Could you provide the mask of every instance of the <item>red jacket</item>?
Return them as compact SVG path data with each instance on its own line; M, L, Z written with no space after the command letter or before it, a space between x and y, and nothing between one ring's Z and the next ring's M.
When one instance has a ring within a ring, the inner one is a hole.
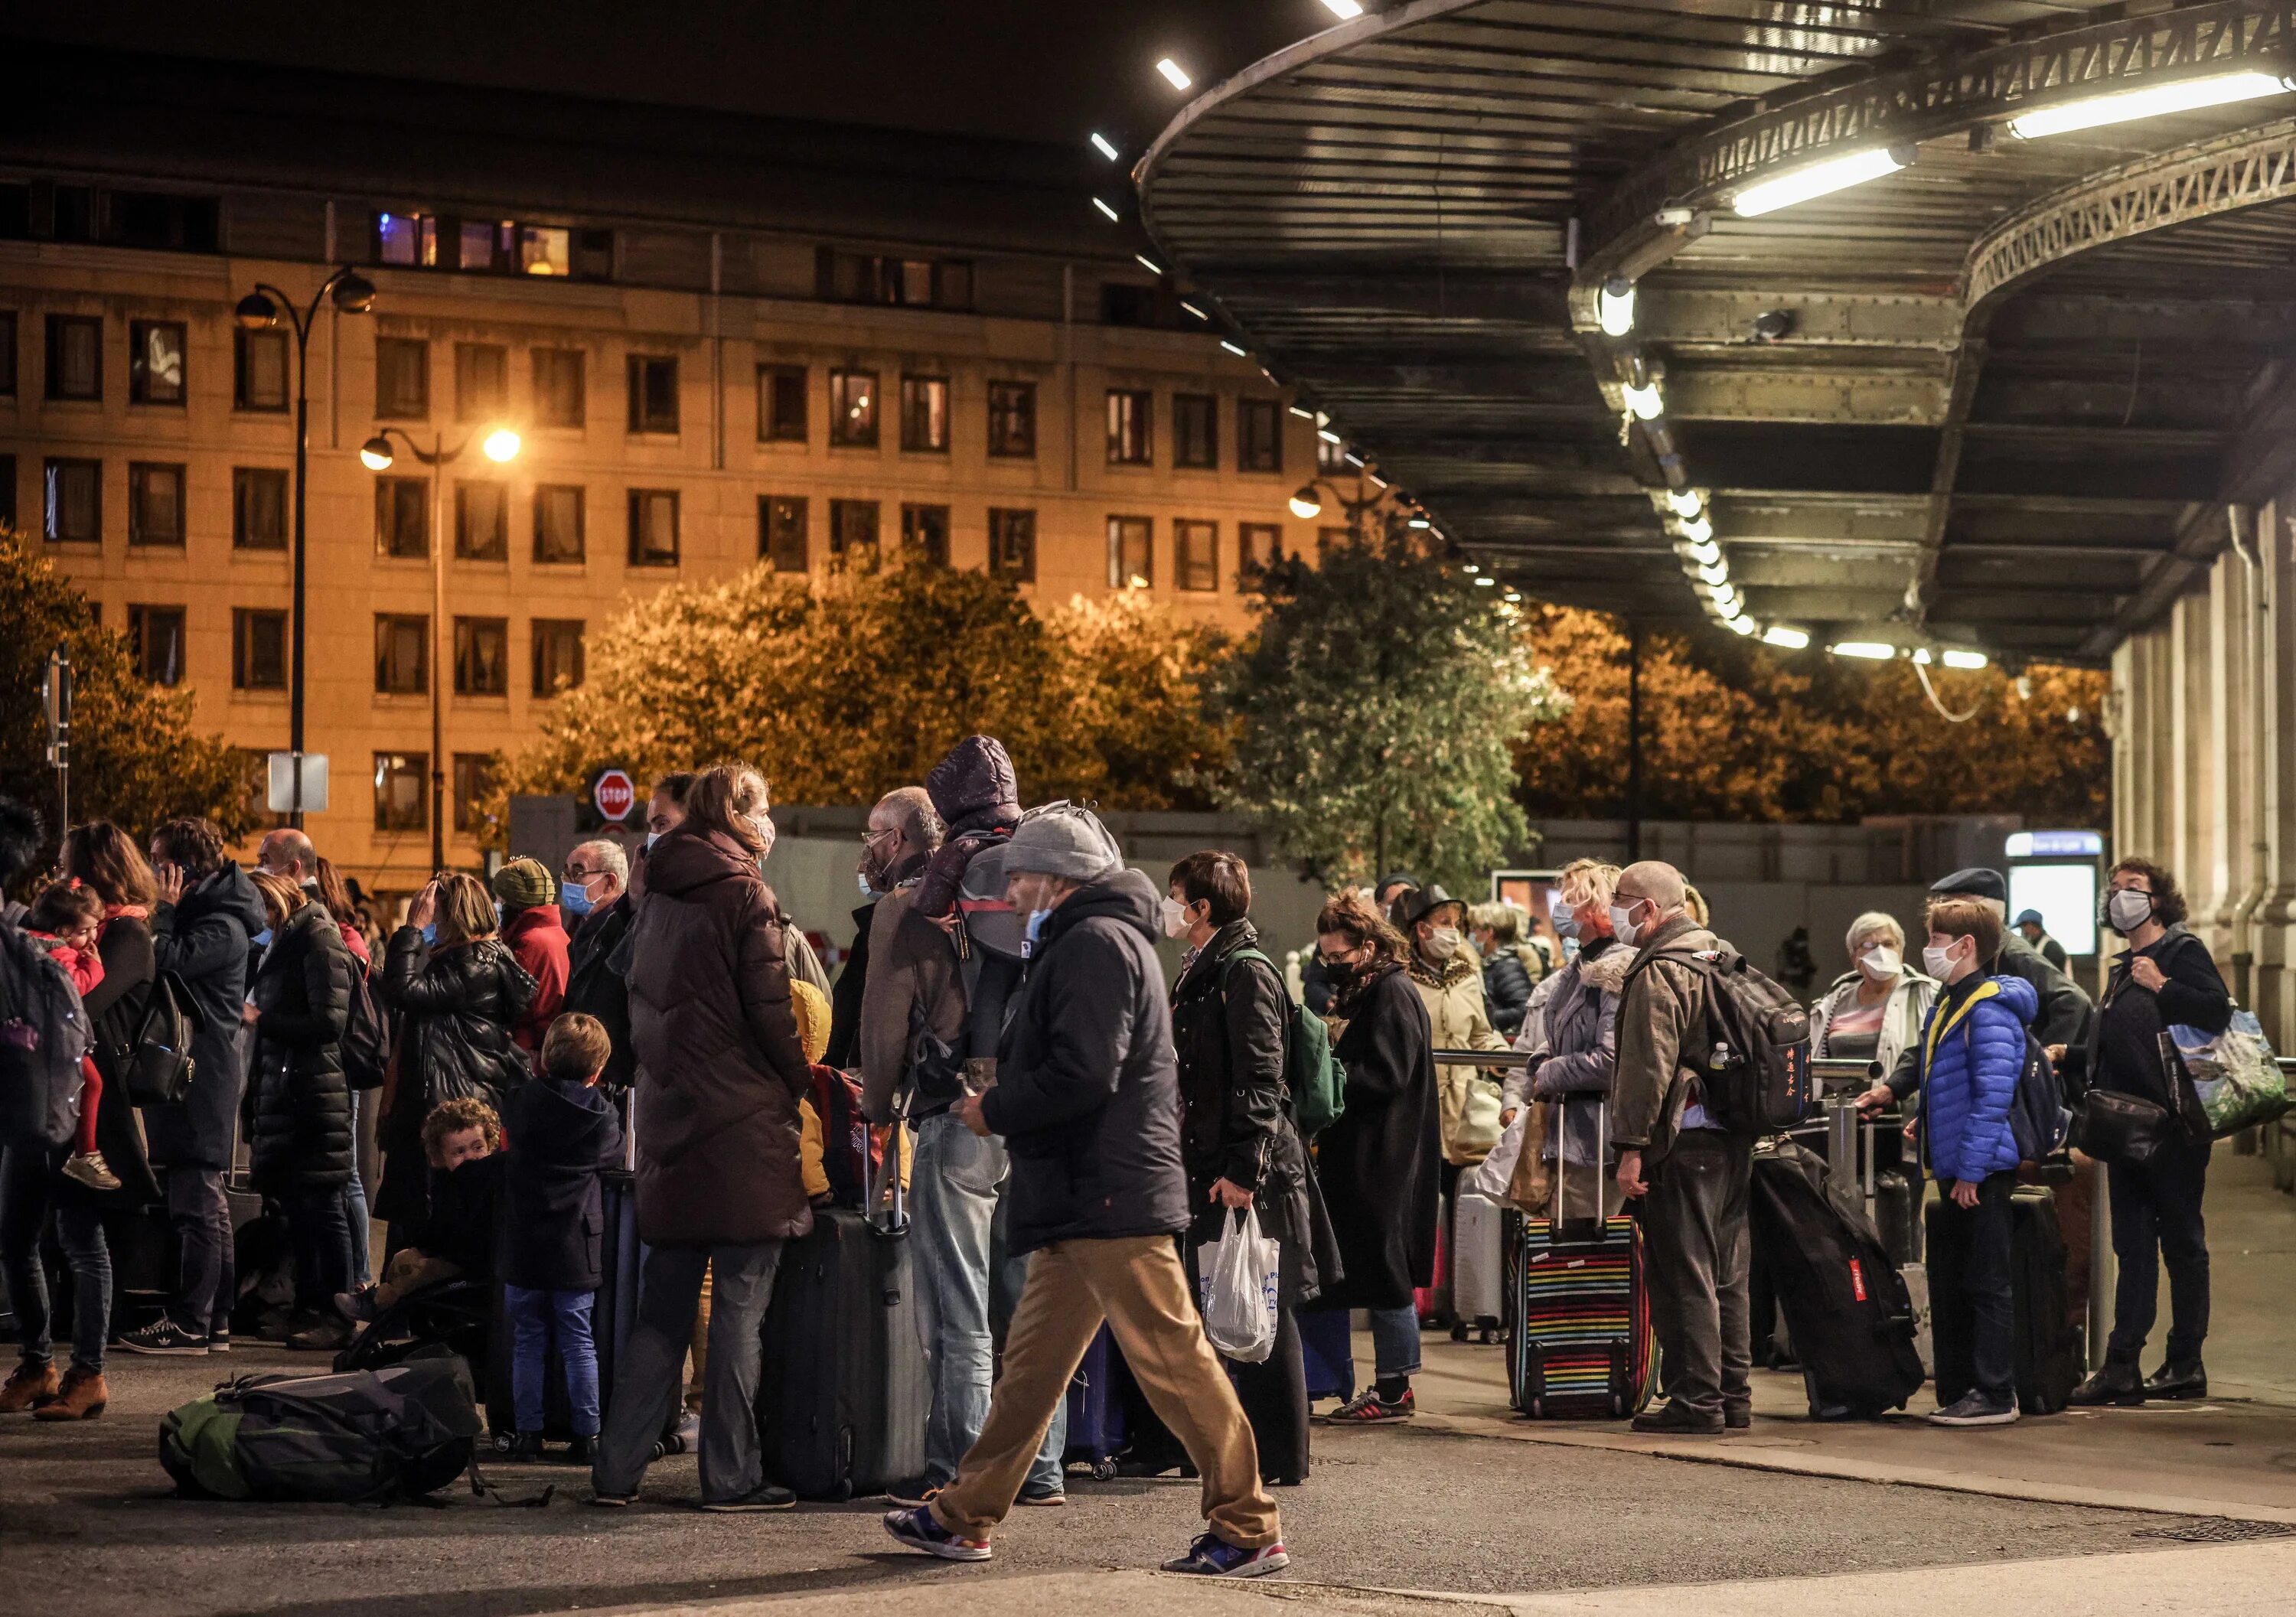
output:
M514 913L507 919L500 936L523 970L535 979L538 989L525 1017L512 1026L512 1038L523 1049L538 1054L548 1027L562 1007L569 975L569 938L557 905L544 905Z

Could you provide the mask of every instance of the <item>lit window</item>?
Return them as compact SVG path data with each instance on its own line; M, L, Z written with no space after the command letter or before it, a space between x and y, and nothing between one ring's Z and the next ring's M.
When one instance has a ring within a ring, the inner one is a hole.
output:
M429 755L425 753L377 753L373 754L374 827L378 832L421 832L427 828Z
M476 221L465 220L461 223L457 234L458 247L457 266L466 271L491 272L501 268L504 241L513 233L514 226L508 222Z
M507 528L508 497L505 485L493 481L458 482L455 490L455 554L458 559L496 562L507 561Z
M833 446L874 447L879 443L876 412L876 374L870 371L832 370L830 376L831 415L830 440Z
M528 275L567 276L571 271L571 232L566 228L527 226L519 229L519 269Z
M1111 588L1145 588L1152 587L1152 522L1147 517L1110 516L1107 525L1109 583Z
M678 494L674 490L634 489L628 491L628 565L635 567L676 567L679 560Z
M184 326L180 323L136 321L130 323L130 399L136 404L182 405L185 390Z
M535 488L534 559L538 563L580 564L586 558L586 494L581 486L540 485Z
M948 447L948 382L944 378L905 376L902 380L902 449L915 452L945 452Z
M1239 588L1250 589L1258 587L1269 568L1281 559L1281 528L1275 524L1244 523L1237 527Z
M1146 390L1110 390L1107 394L1107 459L1111 464L1150 464L1152 458L1152 412L1153 397Z
M45 466L44 531L46 540L60 543L94 543L101 540L101 499L102 462L94 459L49 458Z
M387 265L414 267L431 267L437 264L437 221L433 216L421 213L401 214L378 212L375 216L376 256L379 262Z

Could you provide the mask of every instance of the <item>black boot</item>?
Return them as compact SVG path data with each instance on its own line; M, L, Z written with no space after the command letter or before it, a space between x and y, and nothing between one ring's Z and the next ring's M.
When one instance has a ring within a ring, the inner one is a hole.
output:
M2209 1395L2205 1367L2199 1358L2188 1360L2169 1359L2143 1383L2144 1393L2149 1398L2174 1400L2204 1399Z
M2069 1402L2072 1407L2132 1406L2144 1403L2148 1392L2134 1363L2110 1359L2092 1374L2070 1393Z

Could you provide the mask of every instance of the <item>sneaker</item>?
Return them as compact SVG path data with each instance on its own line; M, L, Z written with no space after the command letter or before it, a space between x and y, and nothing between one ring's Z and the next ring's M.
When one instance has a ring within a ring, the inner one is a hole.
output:
M164 1317L153 1325L123 1334L117 1344L127 1351L148 1355L185 1356L204 1355L209 1351L209 1339L184 1331L170 1319Z
M1239 1548L1208 1532L1195 1538L1187 1555L1163 1563L1161 1570L1169 1572L1222 1577L1252 1578L1283 1570L1289 1564L1288 1553L1280 1542L1254 1551Z
M2148 1398L2172 1400L2204 1399L2208 1396L2208 1381L2204 1366L2198 1358L2188 1361L2167 1361L2143 1383L2144 1391Z
M724 1500L706 1500L699 1506L703 1512L719 1514L735 1514L791 1510L798 1501L792 1490L767 1482L742 1496Z
M57 1397L61 1390L61 1376L53 1360L41 1361L20 1360L16 1368L0 1386L0 1413L13 1413L35 1409Z
M1063 1490L1054 1490L1034 1493L1023 1492L1016 1497L1016 1506L1043 1508L1066 1506L1069 1498Z
M72 1153L61 1169L63 1175L89 1188L100 1191L114 1191L121 1188L122 1181L110 1170L101 1153Z
M885 1496L892 1504L906 1508L915 1508L928 1504L943 1490L945 1484L931 1484L918 1477L894 1485L885 1490Z
M1639 1433L1669 1435L1714 1435L1726 1431L1726 1416L1720 1414L1702 1415L1677 1402L1671 1400L1659 1408L1637 1414L1630 1423L1630 1430Z
M226 1353L231 1350L232 1334L227 1325L212 1328L208 1338L209 1353Z
M339 1318L322 1317L307 1328L296 1332L287 1338L285 1345L292 1350L338 1352L348 1344L351 1339L351 1326Z
M1336 1424L1394 1423L1412 1418L1415 1414L1415 1397L1413 1390L1406 1387L1399 1398L1392 1400L1382 1399L1374 1387L1367 1387L1350 1400L1323 1418L1328 1424Z
M1946 1426L1963 1427L2010 1424L2019 1420L2020 1412L2013 1394L2003 1400L1997 1400L1972 1388L1953 1404L1931 1412L1926 1418L1931 1424Z
M335 1309L344 1319L355 1324L371 1323L380 1310L376 1302L374 1287L369 1286L353 1291L337 1293L333 1300Z
M491 1441L494 1450L500 1457L510 1461L537 1461L543 1457L543 1438L539 1432L502 1432L494 1434Z
M979 1563L991 1558L992 1549L988 1540L961 1538L940 1525L929 1508L921 1506L888 1512L882 1519L887 1532L906 1547L941 1559Z

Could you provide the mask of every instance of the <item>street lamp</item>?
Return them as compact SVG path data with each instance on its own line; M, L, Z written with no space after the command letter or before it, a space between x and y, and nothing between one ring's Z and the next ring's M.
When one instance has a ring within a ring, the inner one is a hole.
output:
M1357 475L1356 494L1352 498L1330 480L1319 478L1301 486L1288 500L1290 512L1301 521L1312 521L1322 515L1324 508L1320 489L1327 490L1339 502L1351 533L1360 538L1362 517L1383 503L1387 497L1385 488L1366 492L1363 476Z
M375 295L373 284L348 264L335 270L315 291L307 308L299 308L294 300L276 287L261 282L235 305L234 318L239 328L251 332L276 328L283 310L296 338L295 450L293 508L291 708L290 751L292 762L291 823L302 826L306 699L306 654L308 395L308 343L321 300L331 297L337 311L357 315L370 313Z
M473 431L448 448L442 433L436 433L427 449L402 427L381 428L359 448L360 460L372 472L387 472L396 461L390 437L396 433L416 460L430 471L430 551L432 572L431 654L430 674L431 732L430 815L432 871L445 868L445 760L443 726L444 693L451 649L446 638L445 557L446 540L443 510L443 471L458 460L479 435ZM522 447L520 434L506 426L498 426L488 431L479 444L482 455L497 464L514 460Z

